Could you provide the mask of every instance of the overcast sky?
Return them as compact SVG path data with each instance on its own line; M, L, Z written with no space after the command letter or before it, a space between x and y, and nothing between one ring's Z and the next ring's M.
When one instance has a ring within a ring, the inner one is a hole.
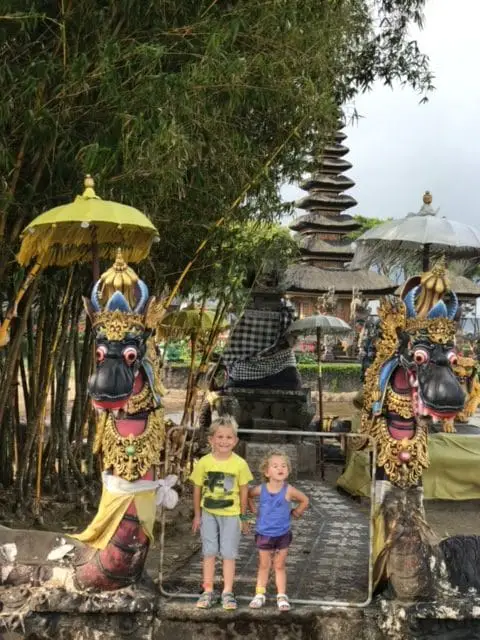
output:
M428 103L420 105L418 95L411 90L398 88L391 89L378 85L369 93L359 97L355 105L362 118L355 124L345 129L348 137L345 143L351 150L347 157L354 167L347 173L357 184L349 192L358 202L358 206L348 212L373 217L401 217L420 208L424 190L430 190L433 195L433 206L440 209L442 216L480 227L478 212L480 205L479 169L480 165L480 97L479 44L480 0L427 0L424 29L417 36L422 51L430 57L436 89L431 95ZM289 201L306 194L294 186L286 186L281 189L284 199Z

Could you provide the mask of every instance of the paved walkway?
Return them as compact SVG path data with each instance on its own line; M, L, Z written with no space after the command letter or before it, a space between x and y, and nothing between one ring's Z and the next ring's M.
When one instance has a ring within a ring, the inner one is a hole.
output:
M353 601L362 602L367 598L368 575L368 517L349 499L344 497L320 480L298 481L294 484L310 497L310 507L304 516L293 524L293 541L287 561L289 585L288 591L290 598ZM253 595L256 573L257 556L252 535L242 538L237 566L236 595ZM164 588L172 592L181 591L193 594L199 592L201 581L201 555L198 551L182 566L164 580ZM274 594L273 583L268 590Z

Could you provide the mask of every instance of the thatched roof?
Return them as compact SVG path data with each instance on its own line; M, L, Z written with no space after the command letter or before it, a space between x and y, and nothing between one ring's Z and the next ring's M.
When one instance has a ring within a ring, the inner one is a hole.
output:
M369 297L391 293L395 290L395 285L386 277L372 271L362 270L330 269L324 269L308 263L298 263L288 268L285 277L286 292L300 292L320 294L327 291L331 287L335 288L336 293L351 293L354 287Z
M449 278L451 289L456 293L459 298L464 300L471 299L475 299L480 296L480 286L467 277L451 275ZM400 295L403 285L402 285L396 289L395 294Z
M298 234L295 239L298 245L301 250L311 253L323 254L334 254L347 256L349 260L353 257L354 251L352 247L352 243L348 239L336 242L328 242L321 239L318 234L308 234L302 235Z
M353 197L346 194L339 194L314 192L301 198L295 202L295 207L303 209L323 209L331 211L342 211L346 209L357 205L358 203Z
M345 214L326 216L316 212L312 212L300 216L290 225L290 229L297 231L303 230L307 228L325 230L325 228L334 228L345 232L345 233L356 230L361 226L352 216Z
M347 190L355 186L355 182L349 177L342 174L338 175L334 175L321 173L316 173L301 183L300 188L306 191L320 190L337 193Z

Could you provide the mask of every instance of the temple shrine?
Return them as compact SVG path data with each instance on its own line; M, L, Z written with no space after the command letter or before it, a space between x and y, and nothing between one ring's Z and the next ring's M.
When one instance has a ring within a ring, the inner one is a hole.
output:
M366 270L348 270L347 265L352 260L354 252L349 234L359 229L360 224L345 211L357 205L357 201L350 195L343 193L355 185L354 180L343 174L353 166L345 157L350 150L343 144L347 136L342 130L345 125L340 120L338 129L331 143L324 148L323 154L311 176L299 186L309 193L295 203L296 207L307 212L295 219L290 228L295 232L300 251L300 259L288 269L286 276L288 295L301 317L309 316L316 312L327 312L354 323L356 313L366 309L369 300L394 291L395 287L389 279L375 272Z

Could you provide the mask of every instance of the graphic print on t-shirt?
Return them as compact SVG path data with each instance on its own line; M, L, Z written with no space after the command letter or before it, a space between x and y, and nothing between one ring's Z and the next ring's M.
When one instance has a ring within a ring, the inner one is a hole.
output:
M208 471L204 482L203 491L204 495L203 506L207 509L222 509L230 507L234 505L233 492L235 484L235 475L217 471Z

